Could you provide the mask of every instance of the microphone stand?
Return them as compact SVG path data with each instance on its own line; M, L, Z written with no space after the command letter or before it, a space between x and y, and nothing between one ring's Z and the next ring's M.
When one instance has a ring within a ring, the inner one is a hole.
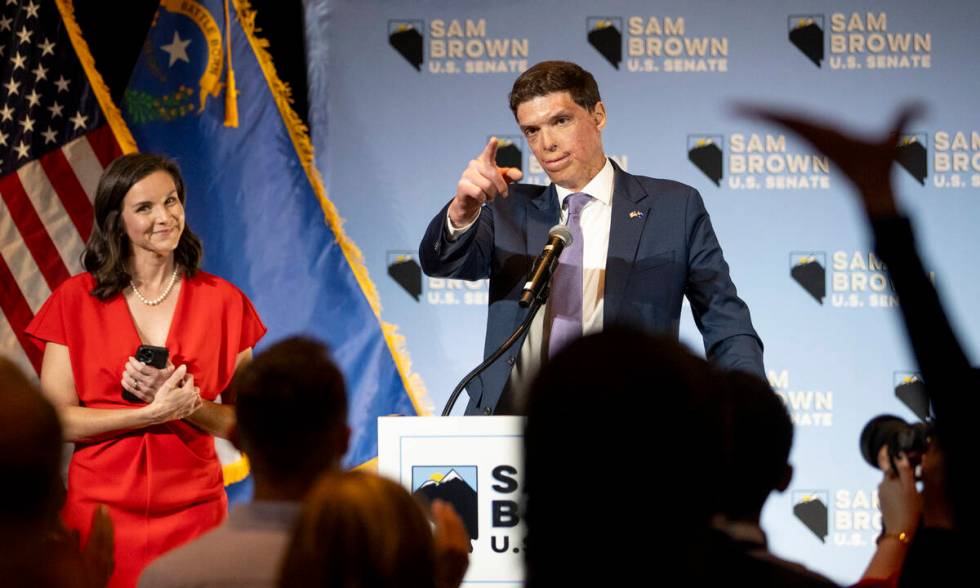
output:
M550 293L550 275L549 283L544 286L532 302L525 318L521 324L503 344L492 354L463 378L453 390L440 416L449 416L450 413L464 388L477 376L502 356L516 341L520 339L530 326L536 314L546 301Z

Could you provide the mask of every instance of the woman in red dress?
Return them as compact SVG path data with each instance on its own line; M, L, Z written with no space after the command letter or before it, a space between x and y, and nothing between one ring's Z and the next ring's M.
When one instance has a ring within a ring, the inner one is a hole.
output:
M68 527L78 530L84 543L95 507L106 503L115 526L115 570L110 587L134 586L147 562L221 523L227 508L221 469L215 452L213 436L227 437L234 428L235 415L229 398L214 402L229 384L237 366L250 359L253 346L267 331L246 296L232 284L198 269L202 253L201 241L186 227L184 215L185 189L178 167L170 160L150 154L129 154L116 159L102 173L95 200L95 224L83 257L84 273L72 277L55 290L26 330L44 350L41 378L42 390L57 408L67 441L74 442L63 519ZM133 358L141 344L168 348L169 363L158 370Z

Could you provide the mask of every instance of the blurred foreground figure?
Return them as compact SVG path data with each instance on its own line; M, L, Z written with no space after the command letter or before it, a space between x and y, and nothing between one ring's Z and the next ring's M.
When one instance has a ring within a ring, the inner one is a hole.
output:
M975 420L980 412L980 371L972 367L953 330L933 284L920 260L909 219L903 215L894 196L890 175L905 126L918 109L904 108L887 134L872 139L852 135L831 124L790 113L754 107L742 107L743 114L776 123L802 136L827 155L855 187L874 236L874 249L886 265L897 294L908 337L917 360L935 417L934 435L922 460L923 494L919 497L907 456L902 455L893 468L884 460L885 478L879 488L885 530L865 577L866 583L881 582L885 585L916 586L940 586L961 584L976 573L973 562L978 542L974 532L980 511L967 475L973 464L972 448L975 443Z
M461 582L468 564L469 541L462 521L449 504L437 500L432 506L434 532L421 507L407 491L396 483L376 475L360 472L326 476L317 484L305 504L283 563L280 587L355 588L456 588Z
M4 474L4 481L0 486L0 585L11 588L93 588L105 586L112 571L113 529L105 508L96 509L92 522L92 530L84 551L79 551L77 538L64 529L58 515L64 499L64 490L61 478L62 434L56 412L35 387L12 362L0 356L0 469Z

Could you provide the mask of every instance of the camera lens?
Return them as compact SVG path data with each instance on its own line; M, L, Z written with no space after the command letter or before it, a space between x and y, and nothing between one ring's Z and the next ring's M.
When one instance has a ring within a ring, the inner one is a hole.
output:
M867 423L861 433L860 440L860 448L863 457L868 464L875 468L879 468L878 455L882 446L894 443L895 439L904 431L908 431L911 427L905 420L893 415L879 415Z

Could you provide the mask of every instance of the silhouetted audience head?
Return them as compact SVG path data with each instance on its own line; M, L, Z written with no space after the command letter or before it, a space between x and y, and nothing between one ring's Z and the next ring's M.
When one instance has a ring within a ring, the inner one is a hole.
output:
M232 386L232 395L236 398L237 432L240 445L251 461L258 486L259 478L279 484L290 484L301 490L308 489L320 474L329 469L336 469L348 446L347 401L343 376L323 345L309 338L295 337L278 342L259 354L236 374Z
M64 495L61 470L63 444L61 426L54 408L17 366L0 356L0 469L3 473L3 482L0 486L0 585L12 588L86 588L94 587L92 570L87 567L74 540L65 533L58 516Z
M649 547L656 541L662 554L675 553L674 562L683 559L699 530L707 527L710 495L721 490L710 483L721 465L716 411L708 410L706 404L712 383L710 366L673 340L622 328L611 328L572 343L544 366L531 388L527 404L524 482L526 498L527 549L526 558L529 585L549 586L583 581L589 571L627 578L638 569L632 564L653 565Z
M283 563L280 587L378 588L434 588L435 549L430 525L419 504L406 490L396 483L376 475L357 471L338 474L329 474L320 479L306 500Z
M12 361L0 357L0 468L6 481L0 485L0 519L5 529L23 527L39 531L46 526L48 530L57 523L57 514L63 498L63 486L60 473L63 449L61 427L55 410Z
M789 464L789 456L793 441L793 424L783 401L766 382L754 375L743 372L734 371L718 373L724 384L716 390L718 407L721 412L725 466L722 473L727 482L724 491L719 493L719 511L729 519L757 522L765 501L773 490L784 491L792 478L792 468Z

